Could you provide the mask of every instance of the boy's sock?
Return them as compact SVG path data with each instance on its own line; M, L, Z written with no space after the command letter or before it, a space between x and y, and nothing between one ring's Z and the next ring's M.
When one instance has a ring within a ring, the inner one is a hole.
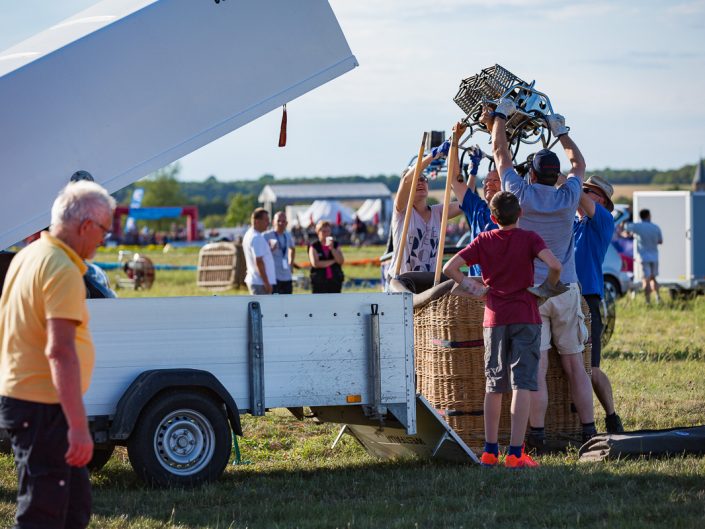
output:
M484 451L491 454L498 456L499 454L499 447L498 443L493 443L485 442L485 446Z
M522 446L513 446L509 445L508 455L513 455L518 458L521 458L522 453Z

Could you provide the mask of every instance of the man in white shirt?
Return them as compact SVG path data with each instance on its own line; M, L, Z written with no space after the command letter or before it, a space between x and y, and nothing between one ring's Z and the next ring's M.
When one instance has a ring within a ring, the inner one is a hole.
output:
M272 294L276 281L274 259L269 244L263 235L269 225L269 214L264 208L256 208L251 215L251 226L246 233L243 239L243 249L245 256L247 270L245 281L251 294L256 295Z

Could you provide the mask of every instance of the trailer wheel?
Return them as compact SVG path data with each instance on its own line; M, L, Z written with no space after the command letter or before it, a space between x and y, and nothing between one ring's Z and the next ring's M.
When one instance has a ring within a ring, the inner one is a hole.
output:
M105 466L112 456L115 448L115 444L109 444L107 445L103 445L94 448L92 459L90 461L86 466L91 473L100 471Z
M128 441L128 455L133 469L148 484L163 487L171 486L190 487L219 478L226 466L230 456L232 439L230 427L224 409L215 401L202 393L192 392L180 392L161 395L147 405Z

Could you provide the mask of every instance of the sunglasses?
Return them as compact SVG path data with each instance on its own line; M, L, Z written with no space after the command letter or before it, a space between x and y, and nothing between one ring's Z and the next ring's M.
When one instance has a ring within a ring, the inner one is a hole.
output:
M421 182L428 182L428 177L424 175L420 175L418 179Z

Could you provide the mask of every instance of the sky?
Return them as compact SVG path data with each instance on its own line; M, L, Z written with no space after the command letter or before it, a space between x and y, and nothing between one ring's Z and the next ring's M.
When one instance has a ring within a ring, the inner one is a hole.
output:
M276 110L181 159L181 180L203 180L213 174L220 180L254 179L266 173L278 177L398 174L416 152L424 130L450 130L454 122L465 116L452 100L462 80L497 62L525 81L536 80L536 88L549 95L554 110L563 115L590 168L676 168L696 162L705 150L705 0L576 1L546 0L330 0L331 5L360 66L288 104L288 140L286 148L277 148L281 111ZM0 51L92 5L95 0L0 0ZM489 151L488 134L476 134L470 141Z

